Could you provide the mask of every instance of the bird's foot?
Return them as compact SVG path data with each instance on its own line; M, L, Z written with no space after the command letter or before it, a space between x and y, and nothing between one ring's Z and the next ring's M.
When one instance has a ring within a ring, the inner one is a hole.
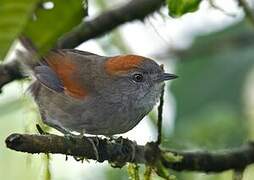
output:
M116 150L115 154L117 154L113 157L113 161L111 162L111 166L114 167L120 167L120 168L126 164L126 162L133 162L135 160L136 150L136 142L134 142L126 138L124 138L121 136L117 138L115 138L110 142L116 143L120 145L119 148L115 149Z
M98 150L99 144L99 137L97 136L94 137L96 138L91 137L87 137L83 135L86 133L82 132L79 136L83 139L88 140L91 145L92 146L95 157L95 160L98 161L99 161L99 157L100 159Z
M70 146L71 146L76 143L77 140L80 139L87 139L90 143L90 139L84 136L84 134L82 133L78 135L68 132L69 133L65 133L64 136L65 137L67 141L65 142ZM85 159L88 163L89 162L88 159L84 158L86 157L78 156L73 156L73 158L77 161L81 161L83 163Z
M110 136L109 139L110 142L114 142L119 144L122 145L122 152L125 154L129 153L131 154L130 159L131 163L133 161L135 157L136 148L136 144L135 140L134 142L128 139L129 138L123 138L122 136L116 137L118 136Z
M97 162L98 161L100 160L99 157L100 159L99 154L98 148L99 146L99 139L96 135L96 137L92 139L93 138L87 138L87 139L90 143L92 145L93 151Z
M130 154L130 162L134 161L135 157L136 149L136 145L137 145L135 141L134 142L128 139L129 138L124 138L121 136L116 140L119 140L120 144L124 147L122 149L123 153L128 154Z

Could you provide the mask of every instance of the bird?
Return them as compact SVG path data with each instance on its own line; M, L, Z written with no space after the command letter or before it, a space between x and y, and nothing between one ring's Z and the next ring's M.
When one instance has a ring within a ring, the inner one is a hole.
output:
M163 67L150 58L132 54L111 56L102 56L89 52L72 49L56 49L51 50L37 61L31 59L35 59L35 56L23 55L28 53L22 53L22 61L29 69L35 80L31 85L29 89L38 107L43 122L49 126L54 128L64 134L75 132L82 134L100 135L111 136L127 132L132 129L151 111L158 101L166 80L178 78L175 74L165 73Z

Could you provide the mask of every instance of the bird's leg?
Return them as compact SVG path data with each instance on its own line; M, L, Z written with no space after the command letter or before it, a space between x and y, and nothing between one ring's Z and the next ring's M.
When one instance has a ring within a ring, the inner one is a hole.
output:
M82 138L86 138L90 143L92 146L96 160L99 161L99 155L98 148L97 148L99 145L99 139L97 135L95 138L96 139L88 138L85 136L84 137L85 131L82 131L80 134Z
M76 143L76 139L78 138L81 139L85 136L83 136L83 133L82 133L78 135L76 135L66 130L61 128L61 129L62 130L58 129L59 130L63 133L64 133L64 137L65 137L67 141L65 142L70 146L74 145L72 144L75 143ZM89 162L85 157L73 156L73 158L77 161L81 161L83 163L84 160L87 160ZM67 157L67 155L65 156ZM67 158L65 159L67 160Z
M94 140L92 141L94 141L96 146L98 147L100 142L100 138L96 135Z
M135 144L132 142L130 143L129 144L131 148L131 159L130 160L131 162L134 161L135 157L136 149L136 144ZM136 142L135 141L135 143L136 143Z
M88 138L88 140L91 144L93 148L95 157L96 157L96 161L99 161L99 153L97 148L98 142L97 140L95 145L95 143L93 139Z
M55 125L53 127L57 130L64 134L64 136L66 139L67 140L66 143L67 144L70 146L73 145L71 144L76 142L75 140L75 136L77 136L73 134L65 129ZM37 125L36 123L36 127L38 131L41 135L49 135L50 133L45 132L38 123ZM68 160L68 156L67 155L68 155L67 153L65 159L66 161Z
M121 153L126 154L130 154L130 160L129 160L130 162L134 161L135 157L136 149L136 142L133 143L132 141L127 138L123 138L121 135L120 137L114 136L109 136L109 141L120 144L122 147L121 149Z
M115 138L110 137L110 141L119 145L118 148L115 149L115 155L110 163L112 167L119 167L119 168L123 167L126 163L127 162L133 162L135 158L136 148L136 142L132 142L132 141L126 138L124 138L121 136L117 138L113 137Z
M123 138L121 135L120 137L115 140L118 141L123 147L122 149L123 153L129 153L131 154L130 158L130 162L132 162L133 161L135 157L136 147L136 142L134 142L134 143L127 138Z

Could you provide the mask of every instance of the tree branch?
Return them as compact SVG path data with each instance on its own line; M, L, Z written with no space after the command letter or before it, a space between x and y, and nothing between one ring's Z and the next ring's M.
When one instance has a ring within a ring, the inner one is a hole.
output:
M12 61L12 62L5 64L0 65L0 91L1 93L1 88L6 84L14 80L16 80L21 79L25 77L21 72L20 65L17 61Z
M88 40L99 36L106 33L115 28L127 22L135 20L141 20L145 18L149 14L159 9L163 4L165 0L132 0L132 1L118 8L110 10L99 15L92 20L83 22L79 26L75 28L70 32L64 35L59 40L57 44L57 48L73 48L84 42ZM24 77L18 67L17 62L12 64L8 64L0 66L0 91L4 85L12 81L20 79Z
M243 12L244 11L247 18L254 26L254 13L252 8L250 7L249 6L247 1L245 0L238 0L239 5L243 8Z
M58 48L73 48L86 41L92 38L94 38L104 34L113 29L127 22L135 20L142 20L148 15L159 9L163 4L165 0L132 0L132 1L118 8L113 9L103 13L92 20L83 22L79 26L75 28L60 39L57 45Z
M185 170L192 171L215 172L219 172L231 169L239 170L243 169L250 164L254 163L254 143L249 143L242 147L232 150L225 150L218 152L184 152L172 150L159 149L156 143L148 143L144 146L138 145L136 143L126 139L120 138L112 141L96 137L76 137L68 138L51 134L49 135L39 135L17 134L11 134L6 140L6 144L8 148L18 151L32 153L57 153L74 156L83 157L101 162L108 160L108 161L123 165L127 162L133 162L143 164L147 164L152 167L156 166L156 162L160 161L167 168L179 171ZM169 161L166 157L171 153L182 156L182 160L178 162ZM98 151L98 157L96 155ZM96 146L95 150L94 144Z

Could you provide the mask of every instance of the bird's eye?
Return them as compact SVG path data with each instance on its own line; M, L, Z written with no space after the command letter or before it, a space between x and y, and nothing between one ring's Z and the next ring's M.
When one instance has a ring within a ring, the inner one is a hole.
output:
M139 74L134 74L133 76L133 80L136 82L142 82L144 78L143 79L143 75L138 73Z

